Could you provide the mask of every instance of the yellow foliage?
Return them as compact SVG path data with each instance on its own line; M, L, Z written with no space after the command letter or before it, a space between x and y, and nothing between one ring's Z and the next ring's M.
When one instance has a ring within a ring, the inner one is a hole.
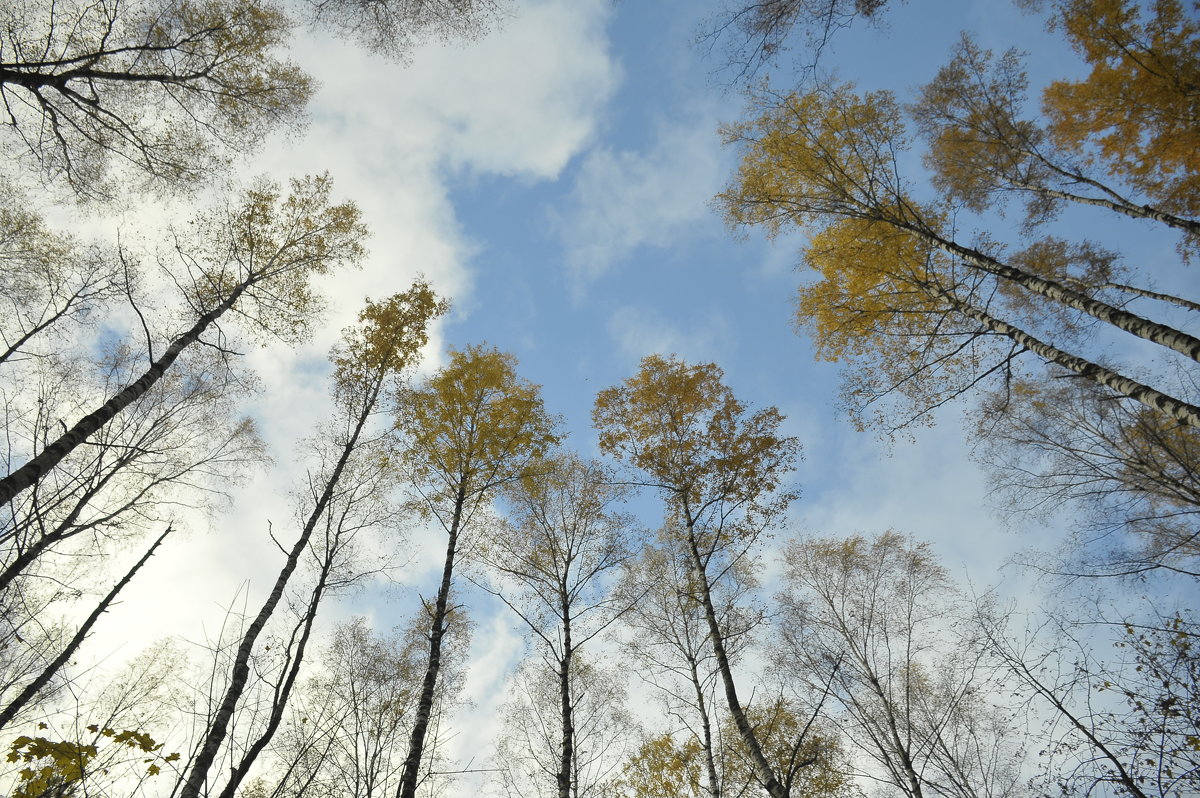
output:
M97 745L66 741L54 741L46 738L23 735L13 740L6 758L8 762L28 764L19 771L20 782L10 798L37 798L49 793L61 795L73 794L75 785L83 781L88 772L88 765L100 754ZM106 738L113 745L156 755L142 761L148 763L147 774L152 776L162 772L156 761L171 762L181 757L177 752L162 758L156 754L163 746L146 733L136 730L119 730L90 724L87 729L99 738ZM46 724L39 724L39 728L44 728Z
M704 770L702 745L695 737L689 737L680 745L671 734L665 734L646 740L624 766L622 775L616 786L618 794L642 798L702 798L708 795L703 786L702 775Z
M797 325L812 332L820 356L830 361L869 356L897 357L909 360L919 351L912 343L930 323L930 318L946 313L945 303L932 288L944 280L930 270L938 263L925 240L885 223L850 218L830 225L812 237L804 255L804 262L821 276L820 280L800 287L797 305Z
M537 459L559 440L553 418L545 411L538 386L517 376L515 357L486 346L468 346L465 350L450 352L450 362L421 387L408 392L395 425L407 435L407 459L420 479L439 485L449 499L459 494L472 497L522 475L530 462Z
M714 364L690 365L677 359L653 355L643 359L639 373L622 384L599 392L593 410L593 421L600 434L600 448L646 473L649 482L667 491L675 508L688 501L693 511L718 501L727 505L753 505L775 490L800 453L797 440L777 434L784 417L773 407L751 413L722 381L723 371Z
M262 179L231 208L199 217L192 225L191 235L176 246L186 254L193 283L188 297L197 312L211 312L237 294L233 311L244 320L249 331L266 342L279 339L293 344L305 339L324 302L316 291L312 279L344 267L358 265L366 254L362 242L369 234L354 203L331 204L332 182L328 174L292 180L286 198L277 184Z
M777 699L771 702L746 708L746 715L774 772L792 777L790 795L794 798L864 798L848 772L845 753L836 738L813 727L806 727L809 719L800 708L782 699ZM726 769L726 791L733 794L756 783L752 761L732 722L728 720L725 738L731 742L730 762Z
M809 92L757 99L749 121L722 129L726 142L743 145L743 158L732 186L716 197L730 225L761 225L776 234L786 225L822 225L828 216L878 218L880 209L887 208L905 218L909 209L895 167L894 156L908 146L900 109L890 92L857 93L851 84Z
M1200 3L1160 0L1147 5L1126 0L1061 0L1054 26L1062 30L1078 53L1091 65L1091 73L1081 81L1055 81L1044 91L1043 104L1056 143L1084 154L1125 178L1167 210L1184 214L1200 213L1200 57Z
M338 397L352 397L366 385L390 375L399 375L415 364L420 350L428 342L428 325L448 311L449 303L438 298L425 280L417 279L408 291L394 295L380 302L367 301L359 316L359 326L344 331L343 344L333 352L334 376Z

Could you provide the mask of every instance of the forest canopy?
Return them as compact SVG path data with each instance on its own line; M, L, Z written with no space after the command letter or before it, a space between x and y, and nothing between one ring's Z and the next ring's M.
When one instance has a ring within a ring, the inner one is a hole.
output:
M926 12L916 4L875 0L771 0L661 9L541 0L302 0L247 4L230 0L18 0L0 12L0 401L4 430L0 502L0 794L30 798L95 795L239 798L496 795L568 798L1007 798L1027 795L1180 798L1200 792L1200 627L1194 608L1200 568L1200 303L1187 276L1200 249L1200 2L1055 0L1020 3L1053 57L984 45L1007 28L927 38L944 52L914 87L872 56L839 78L843 42L888 42L891 27ZM660 13L694 21L702 60L638 61L681 30ZM679 103L729 114L707 151L688 126L658 116ZM769 250L798 253L798 275L726 262ZM987 510L1037 534L1036 549L1016 551ZM733 165L707 216L683 207L711 201L702 174ZM628 150L634 106L662 141ZM573 242L610 265L572 276ZM631 278L620 258L662 261ZM743 240L717 242L718 214Z

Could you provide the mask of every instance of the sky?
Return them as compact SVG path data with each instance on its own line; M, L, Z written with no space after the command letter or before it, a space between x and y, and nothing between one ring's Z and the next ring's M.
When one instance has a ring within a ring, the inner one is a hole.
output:
M1028 588L1029 575L1002 565L1023 548L1054 546L1058 527L1007 528L991 508L985 475L971 459L960 418L964 405L940 414L936 426L890 444L853 428L836 407L839 367L814 360L812 344L792 329L799 234L768 241L755 231L733 234L711 204L736 166L737 153L723 146L717 128L739 118L745 99L714 74L721 61L695 44L696 33L717 4L692 0L519 0L498 30L476 42L423 46L408 64L389 64L340 42L305 32L294 47L294 58L321 82L305 131L272 139L238 169L247 177L330 172L338 195L358 202L373 233L365 267L326 281L329 315L312 342L292 350L255 350L246 357L262 383L249 405L275 458L274 466L233 486L234 504L171 543L107 621L126 653L166 633L199 642L214 634L225 607L262 598L282 559L266 534L269 523L278 535L292 519L287 493L303 476L295 445L329 414L326 351L364 301L403 290L421 274L454 306L435 330L424 369L436 368L448 349L484 342L515 354L523 377L541 385L547 408L563 418L569 446L586 456L599 455L589 414L596 392L634 374L642 357L656 352L719 365L737 396L754 407L776 406L788 417L784 430L802 440L806 457L793 475L803 497L791 510L787 534L847 535L895 529L929 542L954 574L982 588L1003 581L1009 596ZM846 80L903 93L931 78L964 28L998 51L1014 45L1030 52L1034 74L1069 74L1080 67L1062 43L1005 1L924 0L896 6L879 28L859 25L837 39L825 62ZM486 757L505 680L524 650L517 621L503 606L472 593L469 599L476 626L465 690L473 706L460 715L451 748L461 762ZM442 537L415 527L404 544L399 594L373 589L342 600L329 617L367 614L380 629L397 621L418 594L432 595L441 566ZM648 499L635 505L652 527L655 504ZM793 76L783 67L772 73L773 84L786 86Z

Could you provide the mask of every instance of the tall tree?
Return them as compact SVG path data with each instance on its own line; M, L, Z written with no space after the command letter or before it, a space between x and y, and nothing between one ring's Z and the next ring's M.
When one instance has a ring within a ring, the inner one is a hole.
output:
M695 780L694 789L711 798L724 796L730 747L726 742L727 724L722 723L718 693L720 678L703 605L692 588L690 560L670 542L680 536L678 530L660 532L661 545L644 547L638 559L629 566L622 586L632 606L623 623L632 634L623 647L625 656L635 664L638 676L653 686L664 703L665 714L679 731L666 738L657 737L646 741L642 753L630 765L635 773L647 768L677 772L681 788ZM763 623L765 613L750 601L750 594L757 586L747 563L735 563L711 591L728 658L735 663L752 641L752 632ZM695 767L696 777L683 776Z
M1043 104L1049 120L1049 132L1057 145L1107 169L1172 213L1194 216L1200 212L1200 116L1196 104L1196 88L1200 83L1200 24L1186 0L1157 0L1149 5L1126 0L1059 0L1050 22L1052 29L1060 30L1091 69L1084 80L1057 80L1045 89Z
M627 598L613 591L618 571L633 555L632 519L615 508L628 490L614 482L601 464L566 453L545 460L530 474L514 482L503 492L510 509L507 522L480 544L480 557L497 578L492 589L516 612L531 632L541 665L548 674L557 687L555 704L559 715L559 734L555 742L558 765L553 777L558 798L577 798L591 791L575 782L577 749L575 703L582 691L571 683L584 665L574 664L582 649L632 605ZM528 690L530 699L542 698L541 691Z
M333 447L321 473L311 479L305 522L268 596L238 642L227 683L179 793L182 798L196 798L208 786L211 768L230 730L231 722L251 675L251 658L260 635L274 614L303 555L309 549L315 534L322 530L327 538L318 557L319 575L276 684L265 729L235 765L220 795L231 797L281 723L288 698L295 685L315 616L346 538L360 527L356 513L372 493L391 487L383 476L385 443L370 422L389 408L380 405L398 391L397 379L414 366L427 338L427 325L447 309L426 284L418 281L410 290L378 303L370 302L360 314L358 327L347 330L342 343L334 352L334 399L341 412ZM345 481L356 476L368 495L357 496L358 485L346 486ZM364 459L368 464L365 474L356 472Z
M198 217L187 232L176 235L174 257L178 264L171 276L182 288L189 311L186 330L173 334L161 353L147 352L148 368L52 440L31 442L32 450L20 452L29 459L0 480L0 502L5 503L38 483L67 456L143 395L165 375L184 351L203 342L228 312L243 322L250 331L266 340L299 341L305 337L321 302L312 285L312 278L344 266L357 264L363 257L362 239L367 235L354 204L331 205L328 176L292 181L291 192L285 199L277 186L261 182L234 206Z
M451 594L462 538L499 488L533 473L537 461L557 440L554 419L545 412L537 386L518 377L514 357L488 347L474 346L450 353L450 362L423 385L406 393L395 422L403 437L397 457L400 467L417 492L422 509L448 536L441 581L430 612L429 652L402 777L397 792L398 798L414 798L418 786L432 707L441 667L443 642L452 613Z
M911 112L930 149L925 163L933 170L936 188L973 211L1003 206L1015 197L1025 200L1029 228L1052 220L1056 211L1070 203L1101 209L1127 217L1153 221L1183 232L1187 244L1200 232L1194 211L1145 182L1127 182L1116 158L1085 157L1094 151L1084 148L1085 127L1076 128L1080 138L1072 143L1056 132L1055 119L1062 116L1048 89L1043 101L1050 119L1042 120L1029 112L1028 81L1021 54L1012 49L997 57L964 34L953 50L951 59L922 90ZM1139 114L1121 115L1131 125ZM1087 11L1077 24L1092 18ZM1167 107L1158 112L1170 117ZM1157 82L1161 77L1145 76Z
M497 780L510 798L531 798L562 795L560 774L564 765L560 681L553 669L531 657L518 668L511 682L509 697L501 711L503 723L496 747ZM589 660L583 651L572 660L568 686L572 728L569 739L571 746L566 783L569 798L600 798L612 794L617 774L638 724L628 707L623 670Z
M760 742L739 698L723 628L713 591L735 565L748 557L753 546L777 521L795 494L779 488L799 453L798 441L778 434L783 418L774 407L751 413L722 381L723 372L713 364L692 365L655 355L643 359L639 373L622 384L599 392L593 411L593 421L600 434L600 448L640 472L643 483L660 491L679 536L672 542L688 561L690 582L686 587L702 607L727 706L762 787L774 798L786 797L798 772L778 773L765 757Z

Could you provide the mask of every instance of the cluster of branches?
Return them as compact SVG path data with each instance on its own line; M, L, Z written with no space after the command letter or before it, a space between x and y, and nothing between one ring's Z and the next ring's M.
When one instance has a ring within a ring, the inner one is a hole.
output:
M300 122L314 85L310 77L287 58L286 45L298 22L329 30L382 56L405 61L424 40L478 37L490 29L504 13L503 0L456 0L452 2L329 0L285 4L228 0L136 0L132 2L86 2L82 0L17 0L0 11L0 98L6 130L0 146L12 162L57 194L106 201L128 195L129 189L173 193L211 179L237 156L244 155L272 129Z

